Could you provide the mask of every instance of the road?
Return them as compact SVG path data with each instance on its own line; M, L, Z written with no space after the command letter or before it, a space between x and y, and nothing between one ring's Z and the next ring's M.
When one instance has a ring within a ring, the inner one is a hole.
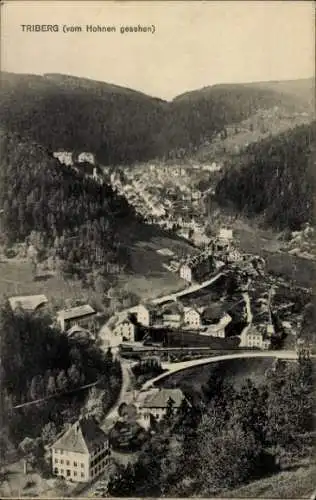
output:
M156 305L172 300L176 300L179 297L181 297L195 292L201 289L205 288L209 286L215 282L222 276L223 276L223 272L219 272L219 273L210 279L205 281L200 284L198 284L192 285L184 290L177 292L176 293L157 298L152 300L152 303Z
M118 416L118 408L122 402L128 402L128 400L130 395L130 400L133 396L133 376L130 363L125 362L121 358L122 378L122 383L120 393L116 402L106 417L106 421L114 421ZM107 422L104 423L107 424Z
M296 351L255 351L253 352L241 353L222 355L199 359L176 363L162 363L162 368L168 371L148 381L142 386L141 391L145 391L152 387L158 382L180 371L193 367L221 361L226 361L235 359L256 358L260 358L271 357L279 359L292 360L298 360L298 355Z

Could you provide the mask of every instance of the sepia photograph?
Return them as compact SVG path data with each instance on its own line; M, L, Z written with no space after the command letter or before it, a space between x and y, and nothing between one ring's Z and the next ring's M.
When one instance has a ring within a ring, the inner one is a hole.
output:
M101 498L316 499L315 407L316 327L316 224L315 3L311 1L212 0L162 1L1 0L0 97L0 498Z

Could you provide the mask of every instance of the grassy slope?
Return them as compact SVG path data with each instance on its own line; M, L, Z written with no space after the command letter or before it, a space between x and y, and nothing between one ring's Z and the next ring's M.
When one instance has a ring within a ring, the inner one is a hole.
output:
M291 470L286 470L267 478L255 481L249 484L230 491L225 492L225 497L230 498L258 498L273 499L310 498L316 487L316 464L306 464L303 462Z

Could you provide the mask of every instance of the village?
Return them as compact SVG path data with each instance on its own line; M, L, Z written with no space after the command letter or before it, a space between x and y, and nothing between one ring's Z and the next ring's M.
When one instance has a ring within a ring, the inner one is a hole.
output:
M275 356L287 359L297 355L301 340L299 336L302 312L296 305L296 293L309 293L297 285L290 287L284 278L268 275L264 257L243 252L232 226L221 226L214 235L205 235L205 214L202 191L193 188L201 178L198 165L164 167L150 165L146 176L142 177L142 168L128 169L123 172L97 166L94 155L83 151L74 162L72 153L57 152L53 155L63 164L82 172L87 177L100 184L109 180L114 188L127 198L146 222L172 232L192 245L192 253L184 255L166 247L156 250L164 259L164 267L170 273L180 278L184 284L183 289L163 295L159 293L128 308L119 307L105 323L100 323L100 312L88 302L56 310L51 324L72 341L98 345L105 353L109 350L121 366L123 380L119 398L105 420L98 421L92 411L70 424L47 448L52 475L62 480L72 494L106 495L107 479L113 463L122 459L111 443L118 441L124 450L124 431L115 434L117 425L122 427L132 420L146 433L166 416L171 406L176 412L184 404L191 405L179 387L165 387L154 382L188 365L214 361L218 355L230 360L240 356L265 356L267 352L275 351ZM12 296L8 299L12 311L42 312L50 303L45 294ZM215 163L204 167L204 175L216 174L222 167ZM29 261L36 260L37 251L33 244L26 251ZM35 400L26 404L41 403ZM144 375L138 377L137 370Z

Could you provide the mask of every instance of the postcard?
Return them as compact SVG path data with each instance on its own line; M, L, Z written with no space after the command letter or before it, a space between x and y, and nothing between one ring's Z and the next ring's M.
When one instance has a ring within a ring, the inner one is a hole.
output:
M1 4L0 167L0 460L0 498L207 498L316 499L314 376L316 335L315 114L315 46L314 1L111 1L5 0Z

